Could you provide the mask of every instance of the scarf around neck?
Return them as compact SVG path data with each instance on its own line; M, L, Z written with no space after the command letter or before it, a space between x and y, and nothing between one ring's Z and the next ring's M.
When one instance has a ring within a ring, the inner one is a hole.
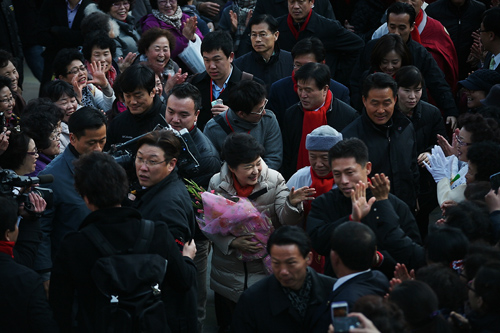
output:
M233 181L233 186L236 191L238 196L241 197L248 197L252 192L255 186L256 185L249 185L243 186L238 182L237 178L233 172L231 172L231 174Z
M287 296L293 308L296 309L302 319L304 319L306 314L310 298L312 286L312 276L308 268L305 280L300 290L296 291L286 287L282 287L282 289Z
M15 242L5 241L0 241L0 252L3 253L10 255L13 259L14 257L13 252L13 248L15 244Z
M168 16L155 9L152 10L152 15L153 13L154 17L161 21L171 25L175 27L176 29L180 31L181 29L182 21L181 23L182 14L183 14L181 9L178 5L176 11L173 15L169 16Z
M294 21L290 14L288 14L287 19L287 24L295 39L298 39L300 32L304 30L307 26L310 19L312 12L312 8L304 22L299 23L299 25L300 29L298 31L294 24Z
M420 10L416 17L413 30L411 33L411 37L412 39L420 44L421 44L420 33L418 29L418 28L421 23L423 19L423 10Z

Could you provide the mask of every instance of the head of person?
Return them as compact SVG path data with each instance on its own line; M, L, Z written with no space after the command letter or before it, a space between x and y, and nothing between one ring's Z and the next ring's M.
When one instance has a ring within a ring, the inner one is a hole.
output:
M302 22L306 19L309 14L314 6L314 0L288 0L288 11L293 20L297 23Z
M474 242L479 242L490 243L491 241L492 230L490 221L488 211L484 203L468 201L463 201L446 210L446 221L445 219L446 226L457 228L461 230L471 243Z
M155 91L156 95L161 96L163 92L163 85L160 77L156 72L155 74ZM116 96L116 91L115 94Z
M279 36L278 26L278 22L273 16L266 14L262 14L251 18L248 24L250 28L250 37L253 49L258 53L264 55L272 55L277 41Z
M104 64L104 71L106 72L110 70L112 66L112 60L115 54L116 50L116 46L115 41L106 34L102 32L95 32L86 37L84 42L82 52L86 60L90 63L94 62Z
M394 2L387 10L387 25L389 33L396 34L400 35L403 41L407 43L410 38L410 35L414 28L414 24L416 16L415 10L413 6L409 4L400 2Z
M126 196L128 192L128 182L125 170L117 163L111 155L96 151L83 156L74 162L75 167L74 171L75 187L80 196L82 196L88 207L92 211L105 208L109 208L119 206Z
M68 123L70 116L77 110L78 104L77 96L71 84L61 80L57 80L46 83L43 89L42 96L48 98L63 111L63 115L62 122Z
M171 16L175 14L177 10L178 6L178 1L176 0L152 0L151 2L151 6L153 9L157 9L161 14L163 14L167 16Z
M12 116L14 110L15 104L15 100L13 96L12 89L12 82L9 78L4 76L0 76L0 113L4 113L3 114L7 120Z
M363 313L375 326L380 332L389 333L395 333L406 332L406 324L402 310L397 305L378 295L367 295L360 298L355 302L354 307L349 311Z
M376 252L376 236L370 228L364 224L357 222L353 222L349 221L342 224L335 229L331 237L331 246L330 257L333 269L338 278L354 272L360 272L371 268Z
M500 104L500 84L496 84L489 90L491 91L487 94L486 98L481 100L481 104L487 107L494 107L498 108Z
M98 4L98 8L102 11L106 13L118 21L126 21L128 14L128 12L133 10L133 6L136 0L125 0L121 1L111 0L100 0Z
M465 258L469 244L468 239L460 229L451 227L442 227L429 234L425 242L425 246L427 263L441 263L445 265L450 265L453 261L462 260Z
M327 125L324 125L317 128L307 135L306 138L305 146L308 151L309 161L312 169L317 176L321 177L325 177L331 172L328 155L329 149L343 139L342 134L333 128Z
M481 100L486 98L492 87L496 84L500 84L500 74L494 70L486 69L480 69L475 71L471 74L464 80L458 82L464 89L465 93L467 97L467 108L472 109L478 108L482 106Z
M367 115L374 124L379 125L385 125L391 118L394 112L394 108L397 101L397 83L392 77L384 73L372 73L363 81L362 98Z
M34 140L25 133L21 132L13 131L9 138L9 144L5 152L0 157L0 168L13 170L17 174L23 176L35 171L35 167L38 156L38 152Z
M63 114L57 106L49 100L40 98L31 100L26 107L27 113L23 114L20 123L21 128L33 139L38 150L40 152L47 156L54 156L60 154L60 139L61 129L60 125Z
M466 283L470 281L474 278L481 267L486 263L492 261L500 261L500 249L496 247L482 243L473 243L469 248L468 253L463 263L463 270L461 276L461 281Z
M424 80L422 75L420 71L417 67L413 66L405 66L400 69L396 72L395 79L398 86L398 109L404 113L407 114L414 109L419 102L422 96L422 90L424 86Z
M16 63L11 53L4 50L0 50L0 76L8 77L12 81L11 85L13 91L17 91L19 87L18 88L19 78L19 73L16 68Z
M106 124L107 120L105 115L100 111L91 107L83 107L73 113L69 120L68 125L70 135L70 142L79 154L86 154L95 151L102 151L103 148L106 142Z
M171 55L171 51L175 49L175 38L169 30L158 28L152 28L143 33L137 45L139 53L144 55L147 57L147 61L150 67L160 76L170 60Z
M19 232L17 223L18 217L18 205L15 199L10 197L0 196L0 234L2 238L0 240L2 241L17 242L18 232Z
M119 77L119 83L122 91L126 106L133 115L143 114L152 108L154 104L154 98L156 94L155 89L155 72L147 66L142 64L129 66Z
M269 238L267 245L267 250L271 257L273 274L283 287L295 290L300 290L305 281L307 273L307 268L312 260L312 256L310 240L304 230L297 226L283 226L274 231Z
M297 84L297 92L303 108L307 110L314 110L320 107L325 103L329 88L331 75L329 66L319 63L310 62L299 68L295 73L295 77Z
M495 7L489 9L483 13L482 22L480 26L480 38L482 43L485 50L493 52L499 52L497 51L500 46L500 7Z
M85 16L82 21L80 26L80 30L83 36L87 36L94 32L102 32L108 34L110 38L114 38L119 35L119 28L117 24L111 19L110 15L107 15L99 11L95 11Z
M252 80L242 80L228 93L228 98L227 105L235 112L237 116L246 121L253 123L258 123L266 113L265 108L267 102L266 95L267 93L265 87L261 84Z
M165 116L167 123L169 123L172 128L179 131L184 128L191 130L195 125L200 111L202 100L200 90L190 83L182 83L182 84L174 86L168 98Z
M468 161L467 156L468 150L472 144L475 144L480 142L490 140L488 141L500 142L500 130L497 122L493 119L489 118L484 118L480 113L467 113L459 117L459 126L460 130L457 136L456 135L458 156L459 160L467 162Z
M257 184L259 180L264 162L263 162L261 157L265 151L262 145L252 136L250 134L233 132L224 141L222 149L222 157L226 162L229 169L234 175L241 186L252 186Z
M388 34L379 38L374 47L373 48L370 60L371 68L375 71L385 73L393 77L397 71L403 66L411 65L411 55L406 45L398 34Z
M335 182L344 196L349 197L351 196L351 192L355 189L355 185L359 183L359 181L366 183L372 168L372 164L369 161L369 155L367 146L364 142L357 138L352 138L348 139L344 139L333 146L329 151L328 158Z
M398 0L401 2L409 4L415 9L415 13L418 15L423 5L424 1L425 0Z
M154 131L141 138L138 142L135 163L136 172L140 185L144 187L150 187L156 185L172 173L176 165L177 159L181 151L181 145L178 138L174 135L172 131L164 130L159 131Z
M233 41L230 35L227 31L217 30L207 34L202 41L201 50L207 74L215 81L224 82L230 74L234 58L233 45Z
M500 296L500 261L493 261L483 265L476 274L469 289L469 302L473 310L483 313L494 313L498 314L500 311L500 304L498 300Z
M72 82L75 77L79 84L85 85L87 84L88 76L87 68L84 64L84 58L82 54L76 49L70 49L66 48L59 51L56 56L54 61L53 66L55 77L72 85Z
M489 181L490 176L500 171L500 143L489 141L482 141L471 146L467 151L468 167L468 172L465 176L468 184L473 182L484 181Z
M295 71L306 64L312 62L321 63L325 63L326 51L323 44L319 38L313 37L308 37L297 42L292 49L291 53L294 63L293 67Z

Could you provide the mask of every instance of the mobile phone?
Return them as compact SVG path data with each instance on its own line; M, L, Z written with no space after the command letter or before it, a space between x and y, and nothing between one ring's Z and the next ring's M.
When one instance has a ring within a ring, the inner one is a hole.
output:
M346 317L348 313L348 306L347 302L332 302L330 306L331 308L331 315L332 321L337 318Z
M500 172L499 172L490 176L490 178L491 188L497 193L500 186Z
M224 103L222 99L217 99L211 102L211 106L214 107L216 105L222 104Z
M335 332L348 332L352 328L360 327L360 323L357 317L347 317L348 312L349 314L347 302L331 302L331 315L333 327Z

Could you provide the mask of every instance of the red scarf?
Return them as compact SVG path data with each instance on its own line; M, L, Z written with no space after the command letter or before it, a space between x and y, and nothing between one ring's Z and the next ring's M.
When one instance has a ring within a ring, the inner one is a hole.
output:
M13 248L15 244L15 242L5 241L0 241L0 252L3 253L10 255L13 259L14 257L13 252Z
M309 165L309 157L307 149L305 147L306 136L310 133L315 129L323 125L327 125L326 111L330 108L332 100L332 93L329 89L327 92L326 100L323 106L316 111L308 110L304 109L304 114L303 121L301 142L300 143L297 161L297 170Z
M250 185L242 186L238 181L234 173L232 173L233 185L239 197L248 197L252 192L255 186L256 185Z
M418 29L418 27L422 21L423 19L423 12L424 11L420 10L416 17L413 32L412 30L411 35L412 39L420 44L421 44L420 33Z
M299 29L298 31L294 25L294 23L293 19L290 14L288 14L287 21L288 26L294 37L297 40L301 31L305 30L310 19L312 12L312 8L305 21L304 21L300 27L300 31Z

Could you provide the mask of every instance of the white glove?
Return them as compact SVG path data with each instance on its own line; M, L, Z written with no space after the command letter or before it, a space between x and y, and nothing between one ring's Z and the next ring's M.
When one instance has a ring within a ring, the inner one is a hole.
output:
M429 171L437 183L442 179L449 176L451 169L450 163L447 159L442 150L441 146L436 145L433 148L429 157L429 163L423 162L428 171Z

